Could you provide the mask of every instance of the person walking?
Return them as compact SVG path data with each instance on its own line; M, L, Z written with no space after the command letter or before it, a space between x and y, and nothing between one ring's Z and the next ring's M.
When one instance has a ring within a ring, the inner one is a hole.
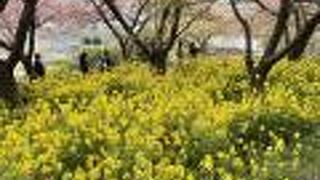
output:
M87 74L89 70L89 65L87 60L87 56L88 56L86 52L82 52L80 55L79 60L80 72L81 70L82 74Z
M106 70L110 70L110 69L113 65L113 61L110 56L109 53L109 51L108 50L104 50L103 56L100 59L100 70L102 71Z
M38 53L36 53L34 57L34 62L33 66L36 77L36 78L40 77L44 77L46 72L45 67L43 64L42 60L41 59L41 55Z

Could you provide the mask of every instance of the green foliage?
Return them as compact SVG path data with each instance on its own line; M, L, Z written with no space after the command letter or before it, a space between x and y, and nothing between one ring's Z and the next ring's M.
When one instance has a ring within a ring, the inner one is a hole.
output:
M97 37L90 38L88 37L84 37L83 40L83 44L86 45L101 45L102 43L102 42L101 38Z
M0 179L153 179L157 180L212 179L311 179L319 175L320 159L316 158L319 151L320 120L320 85L320 66L315 61L309 60L293 63L286 62L279 65L271 75L266 93L259 97L250 95L242 62L237 59L219 59L201 58L172 68L166 76L158 76L152 73L145 64L124 64L114 68L111 72L95 73L85 76L73 71L57 70L49 72L46 78L23 87L29 104L16 110L10 110L0 105Z

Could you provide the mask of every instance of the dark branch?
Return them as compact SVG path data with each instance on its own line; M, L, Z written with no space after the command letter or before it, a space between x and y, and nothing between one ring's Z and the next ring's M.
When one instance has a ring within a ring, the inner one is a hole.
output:
M236 16L237 19L242 26L244 33L246 44L245 56L246 66L249 73L250 74L252 74L254 67L254 63L252 55L253 54L252 45L252 31L249 22L242 16L237 7L235 0L230 0L230 3L235 16Z
M280 12L278 13L277 17L277 21L273 31L271 37L268 42L263 56L262 59L267 59L274 54L279 45L281 38L285 32L287 24L287 22L290 16L290 10L292 6L292 4L290 0L281 0Z
M0 40L0 47L8 51L11 51L12 49L11 45L10 45L6 42L2 40Z

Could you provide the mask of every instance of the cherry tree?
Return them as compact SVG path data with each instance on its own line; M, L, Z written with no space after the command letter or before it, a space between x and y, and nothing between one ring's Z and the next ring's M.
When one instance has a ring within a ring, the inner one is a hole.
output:
M238 22L242 26L246 43L245 58L245 62L248 74L250 77L250 83L253 89L259 92L264 91L264 85L269 73L277 63L279 63L284 57L288 57L290 59L295 60L300 58L304 52L308 44L310 43L312 36L316 31L317 26L320 24L320 9L315 0L296 1L288 0L272 0L273 3L277 2L273 8L264 3L264 1L254 0L260 7L275 17L275 22L270 23L271 33L264 48L263 54L260 58L256 58L253 54L252 44L253 40L253 27L250 21L244 16L239 7L241 2L234 0L230 0L230 4L234 14ZM313 13L310 13L307 17L295 13L301 11L301 6L306 4L310 5L315 4L318 6ZM288 27L292 20L292 16L296 16L295 21L297 25L296 27L295 33L290 33L291 37L286 37L288 34ZM297 14L299 18L304 17L305 18L303 23L297 19ZM288 41L281 47L283 40ZM265 27L269 25L265 23ZM267 1L271 3L271 0Z
M36 11L31 24L30 30L28 34L28 50L26 50L24 61L22 61L28 74L32 76L31 60L35 50L36 35L36 31L42 29L40 28L49 23L55 24L59 28L65 27L76 26L83 26L90 22L96 19L90 11L91 11L85 3L81 3L73 1L67 2L60 0L38 0ZM17 23L20 17L20 13L22 9L23 3L21 0L10 0L5 11L0 15L0 24L1 30L0 47L8 51L14 40L14 36L17 28Z
M98 14L109 29L117 39L122 49L126 48L127 42L132 43L140 52L140 56L144 58L161 74L166 72L167 66L167 61L169 54L181 36L183 34L190 28L192 24L208 11L209 4L205 1L187 0L169 0L165 1L151 0L133 0L129 1L117 0L88 0L95 8Z
M15 81L13 75L13 71L18 62L24 57L24 51L25 43L27 39L27 36L34 18L38 1L36 0L23 0L22 3L22 9L20 12L19 18L17 22L13 37L14 37L12 42L7 42L3 41L4 46L2 45L5 49L9 51L9 53L5 59L0 61L0 97L10 100L13 100L16 94L17 90ZM3 13L7 10L12 10L7 7L10 6L10 0L8 1L1 1L0 9L1 9L0 13Z
M34 51L35 51L36 31L40 29L47 23L51 22L59 27L76 26L84 25L96 19L90 11L90 8L83 3L79 3L79 1L72 1L68 2L61 0L2 0L0 3L0 47L3 60L0 60L0 98L12 99L17 92L13 71L18 62L22 62L28 74L32 76L33 74L33 70L31 61Z

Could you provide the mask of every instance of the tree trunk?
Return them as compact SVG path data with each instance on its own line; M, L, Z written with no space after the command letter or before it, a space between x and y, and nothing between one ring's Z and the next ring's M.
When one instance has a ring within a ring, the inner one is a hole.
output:
M268 72L264 71L260 71L257 69L255 69L251 75L250 73L250 86L253 92L258 94L264 92L265 88L265 83L267 79Z
M156 51L154 52L153 52L151 57L150 58L151 65L155 68L158 74L163 75L166 73L167 69L167 53Z
M28 38L29 44L27 55L23 58L22 62L26 71L28 75L31 79L35 78L35 74L34 69L32 65L32 58L34 54L35 48L36 36L36 32L35 17L33 17L30 25L29 34ZM35 14L32 15L35 16Z
M180 59L184 58L183 57L183 42L180 40L178 43L176 56Z
M14 69L15 67L18 63L20 61L24 58L24 52L25 42L32 23L34 14L36 11L37 0L32 0L34 1L26 1L24 5L23 10L21 14L15 36L15 41L13 47L13 49L7 59L8 63L10 69Z
M126 60L130 58L132 54L134 48L134 44L132 44L132 41L131 43L129 38L126 39L121 41L122 40L118 40L119 45L120 45L122 56L122 58Z
M26 56L22 61L23 64L26 71L29 76L32 76L33 74L32 59L32 57L30 56Z
M11 101L12 102L16 100L17 95L18 91L17 90L17 86L14 78L13 71L12 69L8 67L7 63L0 61L0 99L3 99L7 101Z

